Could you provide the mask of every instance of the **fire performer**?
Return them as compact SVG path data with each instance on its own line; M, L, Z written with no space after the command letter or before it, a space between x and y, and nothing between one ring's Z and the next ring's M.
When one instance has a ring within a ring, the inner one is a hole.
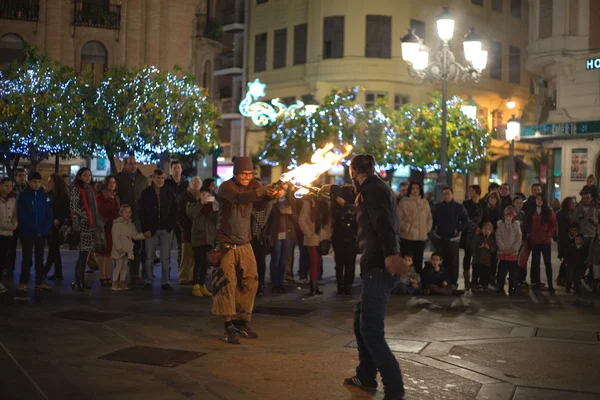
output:
M224 342L232 344L239 344L236 334L248 338L257 338L258 336L248 325L252 315L255 296L258 286L257 265L251 245L251 215L254 202L263 197L282 197L284 193L283 189L277 190L270 185L262 186L260 182L253 179L253 166L250 157L237 157L234 161L234 177L221 185L219 191L219 215L216 240L218 249L223 253L219 266L214 269L212 280L213 299L212 310L213 314L223 316L225 329L221 338Z
M384 321L388 299L400 276L406 276L409 267L400 256L399 245L397 239L399 232L399 219L397 213L397 202L394 194L387 184L375 175L375 158L370 155L357 155L351 160L350 175L358 195L356 202L357 209L358 237L362 254L360 262L363 283L361 295L354 312L354 328L360 361L355 376L344 380L344 384L374 391L377 387L376 376L379 370L384 386L385 394L384 399L397 400L404 398L404 388L400 366L385 340L384 329Z

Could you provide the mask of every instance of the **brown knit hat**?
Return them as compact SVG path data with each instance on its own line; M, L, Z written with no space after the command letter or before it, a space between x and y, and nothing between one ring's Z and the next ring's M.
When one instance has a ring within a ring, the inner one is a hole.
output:
M253 166L252 161L250 157L236 157L234 161L234 168L233 173L236 174L240 173L243 171L253 171Z

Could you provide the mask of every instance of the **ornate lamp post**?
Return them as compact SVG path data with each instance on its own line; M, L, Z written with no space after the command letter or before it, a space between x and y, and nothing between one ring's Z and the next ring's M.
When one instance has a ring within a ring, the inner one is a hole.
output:
M437 28L438 36L442 41L442 45L435 55L435 60L429 63L429 49L422 44L422 40L411 29L402 39L402 57L409 64L408 71L410 75L422 81L427 80L442 84L442 122L440 146L440 170L438 180L438 196L441 192L441 189L448 185L447 176L447 135L446 131L447 121L447 91L448 81L458 82L460 80L477 82L481 76L481 71L486 67L488 52L482 49L480 37L472 28L464 38L463 43L465 57L468 65L464 66L457 62L448 42L453 38L455 22L448 11L448 8L444 8L442 13L437 20Z
M508 159L509 166L508 170L509 180L509 185L511 197L514 196L514 158L515 140L520 140L520 122L514 115L508 120L505 132L505 136L507 141L509 141L509 161Z

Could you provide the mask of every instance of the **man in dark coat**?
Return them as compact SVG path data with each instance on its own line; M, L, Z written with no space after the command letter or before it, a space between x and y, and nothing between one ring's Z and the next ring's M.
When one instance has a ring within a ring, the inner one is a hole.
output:
M131 155L124 160L125 166L122 171L116 175L117 189L121 205L128 204L132 210L132 218L138 230L141 230L138 213L138 203L141 196L141 192L149 186L148 180L138 168L135 156ZM134 258L130 263L130 268L129 275L131 284L135 284L140 278L140 268L141 258L142 240L136 240L134 243Z
M183 170L179 160L174 160L170 162L171 175L165 180L165 186L174 192L177 199L179 199L182 194L186 193L187 189L189 185L189 181L182 175ZM174 230L174 237L177 243L177 263L180 269L181 268L182 248L182 236L179 224L176 224ZM185 210L183 210L183 214L185 214Z
M392 291L400 278L396 275L404 276L408 275L409 265L401 258L398 240L400 226L395 193L375 173L375 159L370 155L357 155L351 162L350 173L358 195L356 201L359 243L362 254L360 261L363 283L361 295L354 312L354 329L359 355L359 364L356 369L356 375L344 380L344 384L365 389L377 389L376 375L379 370L384 386L385 398L394 399L402 399L404 395L404 387L400 367L396 358L385 341L384 324L387 302Z

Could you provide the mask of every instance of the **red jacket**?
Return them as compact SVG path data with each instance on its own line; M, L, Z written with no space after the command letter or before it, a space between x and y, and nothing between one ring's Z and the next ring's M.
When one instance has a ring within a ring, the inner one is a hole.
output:
M98 211L100 215L105 221L105 232L110 233L112 230L112 226L113 220L120 216L120 206L118 202L116 197L109 197L103 192L96 194L96 200L98 207Z
M555 214L551 209L547 223L542 223L542 216L535 211L534 208L529 229L529 233L528 240L530 245L543 244L551 244L552 238L556 233L558 229L558 223Z

